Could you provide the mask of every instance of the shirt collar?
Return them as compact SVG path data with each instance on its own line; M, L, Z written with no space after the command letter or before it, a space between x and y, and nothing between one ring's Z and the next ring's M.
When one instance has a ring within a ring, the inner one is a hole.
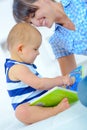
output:
M61 2L64 7L69 5L71 1L72 0L61 0Z

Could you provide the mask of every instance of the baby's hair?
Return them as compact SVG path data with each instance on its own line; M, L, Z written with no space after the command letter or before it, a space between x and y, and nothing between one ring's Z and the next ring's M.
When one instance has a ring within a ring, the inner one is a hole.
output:
M40 35L41 38L41 34L40 33L35 27L28 23L24 23L22 22L20 23L19 23L13 26L13 27L9 33L7 40L8 48L8 50L11 50L14 45L21 43L25 44L31 42L33 37L35 36L33 35Z

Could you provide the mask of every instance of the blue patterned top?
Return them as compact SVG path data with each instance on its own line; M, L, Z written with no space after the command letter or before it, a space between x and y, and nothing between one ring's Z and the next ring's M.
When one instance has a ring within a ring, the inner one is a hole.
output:
M56 58L63 57L61 56L66 56L72 54L78 54L87 55L87 1L85 0L61 0L61 2L63 6L64 10L67 15L75 25L75 31L70 30L65 28L62 26L58 24L55 25L55 31L54 33L49 40L49 41L51 45Z
M21 81L17 80L19 81L13 81L10 79L9 78L8 74L9 70L13 65L18 64L23 64L31 70L36 76L41 77L40 75L36 70L36 66L33 64L29 64L22 62L18 62L14 60L8 59L6 59L5 66L5 71L6 77L7 87L8 93L11 99L11 103L12 105L14 110L15 110L17 106L24 103L29 102L34 99L40 96L46 92L48 91L46 90L37 90L31 86L29 86Z

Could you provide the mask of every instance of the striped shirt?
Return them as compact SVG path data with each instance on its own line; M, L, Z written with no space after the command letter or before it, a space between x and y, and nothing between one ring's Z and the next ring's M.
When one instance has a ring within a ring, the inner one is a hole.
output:
M18 64L22 64L29 68L29 70L31 70L36 76L41 77L41 76L36 70L37 67L33 64L29 64L22 62L18 62L14 60L8 59L6 59L5 66L5 72L6 76L7 88L8 93L11 99L11 103L13 107L14 111L15 110L17 106L23 103L29 102L34 99L40 96L46 92L48 90L37 90L31 86L29 86L21 81L14 81L10 80L8 74L9 70L13 65Z
M64 10L67 15L71 20L74 24L76 29L75 30L75 31L67 29L62 26L58 24L55 24L55 29L54 34L50 37L49 41L50 43L56 58L61 58L59 57L66 56L72 54L78 54L87 55L87 1L85 0L61 0L61 2L63 6Z

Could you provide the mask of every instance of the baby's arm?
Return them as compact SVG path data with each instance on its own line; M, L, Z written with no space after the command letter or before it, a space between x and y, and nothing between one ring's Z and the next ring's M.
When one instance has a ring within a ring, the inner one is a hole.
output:
M30 86L31 86L36 89L48 90L56 86L69 85L73 84L73 83L72 79L68 76L60 76L53 78L40 78L34 74L29 70L30 69L23 65L14 65L10 70L9 75L10 79L15 80L20 80L25 83L29 85Z
M70 106L68 101L65 97L57 106L53 107L47 107L33 106L29 106L29 104L27 103L23 104L18 106L15 112L17 118L22 122L26 124L28 124L35 123L35 122L43 120L55 115L69 108L69 106Z

